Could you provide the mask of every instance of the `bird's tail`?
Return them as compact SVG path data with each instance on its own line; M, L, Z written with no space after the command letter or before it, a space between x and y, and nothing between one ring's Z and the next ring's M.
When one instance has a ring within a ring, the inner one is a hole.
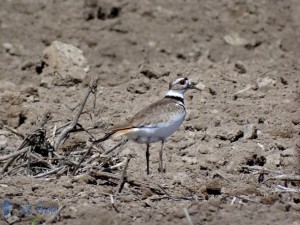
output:
M99 143L107 140L111 138L113 140L118 141L123 138L122 137L123 135L129 133L131 130L131 128L125 128L127 129L115 130L110 132L106 134L105 135L105 136L97 140L94 140L93 143Z
M106 134L105 135L105 136L99 139L93 141L93 143L96 143L94 144L98 143L108 140L111 136L115 134L115 132L111 132Z

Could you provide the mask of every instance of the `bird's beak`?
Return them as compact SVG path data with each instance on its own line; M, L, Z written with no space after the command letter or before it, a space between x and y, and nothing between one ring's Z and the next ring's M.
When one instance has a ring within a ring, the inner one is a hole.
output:
M194 90L202 91L202 90L193 85L190 84L188 87L188 89L196 89Z

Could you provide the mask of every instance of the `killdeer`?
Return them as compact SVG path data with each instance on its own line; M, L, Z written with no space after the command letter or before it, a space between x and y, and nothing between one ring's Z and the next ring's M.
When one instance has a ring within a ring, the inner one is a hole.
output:
M164 98L144 108L134 116L127 122L109 129L104 137L95 142L101 142L110 138L116 140L120 138L120 136L125 136L130 140L132 140L138 143L145 143L147 146L146 150L147 172L149 175L149 158L150 154L149 152L150 144L156 142L161 142L161 147L159 153L159 171L163 173L163 150L164 144L167 138L179 129L185 118L186 110L184 103L184 94L187 90L192 89L201 90L190 84L190 81L186 78L179 78L169 84L169 90Z

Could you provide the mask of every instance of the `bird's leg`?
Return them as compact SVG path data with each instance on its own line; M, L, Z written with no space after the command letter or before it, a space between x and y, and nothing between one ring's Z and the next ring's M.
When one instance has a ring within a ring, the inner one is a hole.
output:
M159 172L162 173L164 172L163 165L163 154L164 140L162 140L161 143L161 148L159 152Z
M149 168L149 160L150 152L149 151L150 145L151 144L147 143L146 156L147 170L147 175L151 174L150 173Z

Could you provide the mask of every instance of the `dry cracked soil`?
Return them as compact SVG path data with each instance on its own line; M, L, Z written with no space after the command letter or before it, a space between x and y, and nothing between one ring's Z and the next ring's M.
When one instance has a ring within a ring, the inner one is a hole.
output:
M67 169L37 178L35 172L45 172L45 165L54 165L58 160L47 161L32 150L32 161L39 159L34 165L23 155L15 160L0 176L0 199L1 207L0 224L8 224L12 216L5 213L5 201L11 203L11 214L18 217L14 224L177 224L226 225L279 224L300 225L299 158L300 99L299 94L300 64L300 0L277 1L273 0L255 1L227 0L222 1L170 0L163 1L131 0L64 0L1 0L0 5L0 156L0 168L6 167L9 159L2 158L14 152L48 109L52 111L52 119L45 124L46 136L51 139L54 129L62 126L73 119L92 77L97 77L97 92L89 97L78 123L85 129L92 127L88 132L98 139L104 135L104 129L125 121L145 106L164 97L170 81L179 76L189 77L202 91L189 91L185 97L187 116L181 128L167 140L164 151L165 173L158 173L158 155L159 143L151 145L150 166L151 174L146 176L145 146L131 142L116 149L108 165L116 167L107 173L120 176L124 166L117 166L126 157L131 156L127 171L127 178L121 193L114 194L118 183L112 179L91 175L103 170L103 163L96 159L99 148L88 155L84 165L74 175ZM59 67L52 67L44 52L55 40L81 49L86 65L77 78L72 77L79 72L69 62L69 68L62 73ZM89 135L85 131L71 132L56 151L67 160L69 156L78 161L74 155L86 151ZM34 213L30 216L17 214L21 204L36 206L40 203L61 207L56 215ZM109 140L101 144L105 150L114 145L114 141Z

